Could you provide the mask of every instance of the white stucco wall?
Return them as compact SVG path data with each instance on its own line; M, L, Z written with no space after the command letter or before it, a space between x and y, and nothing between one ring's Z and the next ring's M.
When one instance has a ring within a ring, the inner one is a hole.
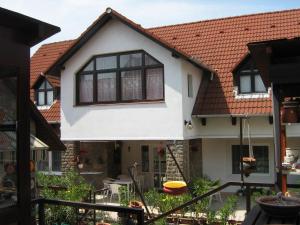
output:
M182 59L175 58L171 56L171 52L160 46L139 33L131 29L120 22L112 20L107 24L97 33L70 59L66 63L61 75L61 136L62 140L165 140L180 140L184 138L182 91L182 74L184 69L182 69ZM165 102L147 103L114 104L104 105L80 106L74 106L75 100L75 74L93 55L135 50L144 50L164 64L165 94ZM196 77L197 72L193 68L192 72Z
M202 71L186 61L182 61L182 96L183 116L183 120L191 121L193 126L194 122L194 121L191 115L192 115L192 111L196 100L198 91L201 83L203 74ZM190 139L188 138L193 137L194 132L199 132L199 126L194 129L189 129L185 126L183 126L184 136L185 139ZM188 75L191 75L192 77L193 94L192 97L188 97Z
M226 117L206 118L206 126L201 125L201 119L193 117L193 129L189 130L190 137L193 138L238 138L240 133L239 126L239 120L237 117L237 121L236 125L232 125L230 117ZM261 138L266 137L273 137L273 124L270 124L268 117L264 116L258 116L254 117L249 118L250 129L250 133L252 137L257 137ZM294 125L287 126L287 137L300 137L300 125L292 124ZM243 122L243 126L246 125L243 130L244 130L245 135L248 135L247 123Z
M208 175L212 179L220 179L224 183L231 181L240 181L240 174L232 174L232 145L239 145L239 139L203 139L203 174ZM274 151L273 140L270 138L263 138L259 139L258 138L250 140L252 145L267 145L269 148L269 174L251 174L247 179L245 176L245 181L248 182L274 183ZM228 191L234 190L237 188L228 188ZM245 145L247 142L245 139Z
M240 181L240 174L232 174L232 145L239 145L239 139L203 139L203 150L202 148L203 156L203 174L207 175L213 179L220 179L224 183L231 181ZM269 147L269 174L254 173L247 178L245 176L245 181L248 182L274 183L274 178L275 171L274 162L274 149L273 138L251 138L251 145L263 145ZM300 148L300 139L292 137L287 139L287 146L291 148ZM288 178L288 183L300 183L300 176L290 175ZM231 191L236 190L236 188L228 188L227 191ZM247 140L245 139L244 144L248 144ZM300 151L297 151L297 155L300 156Z

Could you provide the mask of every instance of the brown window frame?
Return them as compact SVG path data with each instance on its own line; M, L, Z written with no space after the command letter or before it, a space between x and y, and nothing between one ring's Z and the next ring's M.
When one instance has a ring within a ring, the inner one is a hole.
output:
M143 50L138 50L136 51L131 51L115 53L98 55L93 56L76 74L75 84L76 86L76 102L75 100L77 106L84 105L107 104L124 103L148 102L164 101L165 97L164 76L164 65L155 58ZM142 80L142 99L136 100L122 100L121 93L122 93L121 78L121 73L125 71L133 71L135 70L141 70ZM97 77L99 73L116 73L116 101L98 101L98 92L97 94L98 86ZM155 69L160 67L162 70L163 94L162 98L156 99L147 99L146 93L147 93L146 86L147 88L146 79L146 73L147 69ZM93 76L93 101L89 102L80 102L80 92L79 94L80 76L82 75L86 75L91 73ZM142 55L142 62L141 66L125 67L121 68L120 63L120 57L123 55L134 54L141 53ZM107 57L109 56L116 56L117 60L117 64L116 68L112 69L103 69L97 70L96 65L96 58ZM145 56L146 54L156 60L159 64L151 65L145 65ZM85 67L91 63L93 62L94 69L91 71L84 71Z
M268 88L266 87L265 86L265 91L256 91L255 80L255 76L259 75L260 76L261 76L259 71L256 67L254 63L251 59L247 59L246 63L245 61L244 63L237 72L235 76L236 77L236 81L238 88L238 93L241 94L248 94L257 93L255 94L262 93L267 93ZM250 76L250 90L249 92L245 92L241 91L241 82L240 80L242 76Z
M43 79L43 80L40 84L35 90L36 100L36 105L39 106L51 106L53 103L55 99L55 91L52 85L47 79ZM47 93L50 91L54 92L53 93L53 99L51 104L48 104L48 98ZM39 94L40 92L44 92L44 104L39 104ZM51 87L52 88L47 88L47 81L48 83ZM40 85L44 85L43 89L38 89L42 86Z

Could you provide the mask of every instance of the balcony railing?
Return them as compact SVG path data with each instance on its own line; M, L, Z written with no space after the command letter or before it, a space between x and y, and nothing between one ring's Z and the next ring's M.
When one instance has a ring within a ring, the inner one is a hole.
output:
M113 223L118 222L122 224L127 224L134 225L132 224L140 225L144 225L144 210L139 208L131 208L119 206L106 205L102 204L87 203L83 202L76 202L57 200L46 199L40 198L42 199L36 199L32 201L33 206L37 206L37 213L33 220L33 224L44 225L49 224L46 220L46 214L51 207L69 207L67 208L72 209L75 214L75 223L69 225L95 224L102 222L103 223ZM105 221L105 216L103 216L103 213L107 213L118 221ZM101 214L100 218L98 218L97 214ZM55 209L59 211L59 208Z
M132 224L140 225L144 225L153 224L157 221L163 218L166 218L172 214L198 203L202 200L228 187L234 186L239 187L244 187L246 200L246 206L245 206L247 213L251 211L251 187L273 187L277 188L275 184L265 183L258 183L228 182L202 195L194 197L193 199L170 210L166 212L156 215L152 216L152 218L144 217L144 210L137 208L131 208L119 206L115 206L103 204L88 203L80 202L75 202L58 200L42 199L37 199L33 201L33 205L37 205L38 212L36 218L35 217L36 224L43 225L47 224L46 221L46 211L51 207L68 207L73 208L76 213L76 224L80 225L84 224L88 224L86 221L92 222L95 225L100 222L117 223L127 225L134 225ZM102 218L98 216L99 212L105 212L111 215L115 213L114 217L118 221L106 221Z

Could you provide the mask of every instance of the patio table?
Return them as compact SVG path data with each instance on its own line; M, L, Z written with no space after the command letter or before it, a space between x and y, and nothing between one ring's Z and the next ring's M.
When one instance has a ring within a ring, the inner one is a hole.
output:
M292 218L278 218L267 215L264 211L262 211L260 207L258 205L254 207L249 213L242 224L243 225L258 225L273 224L280 225L285 224L290 225L299 224L300 220L300 214L294 216L296 217Z

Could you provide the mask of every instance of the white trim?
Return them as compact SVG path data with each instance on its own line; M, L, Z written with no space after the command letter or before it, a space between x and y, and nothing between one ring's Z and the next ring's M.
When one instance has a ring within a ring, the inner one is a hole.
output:
M63 138L62 136L61 140L64 141L102 141L114 141L118 140L123 141L161 141L176 140L180 141L185 140L187 139L183 137L108 137L90 138Z
M41 106L37 105L36 105L38 110L49 110L50 109L52 105L39 105Z
M199 118L221 118L225 117L223 118L238 117L246 117L244 116L251 117L267 117L273 115L271 114L248 114L244 113L246 114L211 114L203 115L205 114L201 115L192 115L192 117Z
M245 94L241 93L238 93L238 87L236 86L233 87L233 92L236 100L237 99L248 99L265 98L270 98L271 87L270 89L270 87L268 88L266 93L249 93Z

